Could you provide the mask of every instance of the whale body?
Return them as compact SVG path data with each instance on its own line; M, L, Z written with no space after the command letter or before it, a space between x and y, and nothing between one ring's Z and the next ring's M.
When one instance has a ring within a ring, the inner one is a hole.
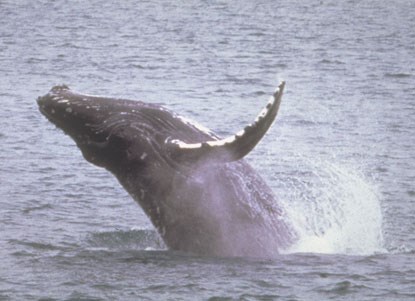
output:
M256 146L272 124L278 112L285 83L283 81L254 122L232 136L222 139L206 128L159 105L137 101L95 96L74 92L65 85L53 87L46 95L37 99L41 113L74 140L86 160L111 172L146 213L169 249L202 255L271 258L291 245L297 236L288 221L286 214L263 179L243 158Z

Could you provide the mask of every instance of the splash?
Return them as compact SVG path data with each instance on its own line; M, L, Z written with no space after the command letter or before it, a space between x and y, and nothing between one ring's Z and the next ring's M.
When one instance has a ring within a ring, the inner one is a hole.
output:
M287 186L289 203L286 208L288 215L299 235L299 239L295 245L290 248L287 252L304 252L336 254L366 255L384 251L382 229L382 213L376 186L355 169L328 162L313 162L303 163L301 167L305 174L289 177Z

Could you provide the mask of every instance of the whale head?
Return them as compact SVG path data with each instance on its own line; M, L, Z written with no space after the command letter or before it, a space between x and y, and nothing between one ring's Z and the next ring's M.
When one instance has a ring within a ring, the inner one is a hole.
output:
M165 151L166 147L166 141L173 133L180 135L180 124L174 123L175 116L167 110L158 105L150 104L144 102L87 95L76 93L63 85L53 87L47 94L37 99L39 109L44 116L73 139L81 151L86 160L98 166L103 167L116 174L120 171L124 174L130 170L135 171L139 170L142 172L152 164L163 165L172 163L169 153ZM194 136L200 138L200 133L194 132Z

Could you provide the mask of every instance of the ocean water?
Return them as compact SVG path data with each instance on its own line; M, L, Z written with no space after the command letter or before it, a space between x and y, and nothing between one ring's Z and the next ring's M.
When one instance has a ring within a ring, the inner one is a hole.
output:
M415 300L415 31L415 2L411 0L384 1L380 0L242 1L6 1L0 3L0 300ZM285 208L301 239L289 250L272 260L244 258L210 258L187 255L166 250L146 216L109 173L86 162L73 142L39 114L35 100L54 85L63 83L80 92L136 99L159 103L207 126L221 135L229 135L253 120L281 79L286 81L286 91L276 123L262 141L246 158L263 176Z

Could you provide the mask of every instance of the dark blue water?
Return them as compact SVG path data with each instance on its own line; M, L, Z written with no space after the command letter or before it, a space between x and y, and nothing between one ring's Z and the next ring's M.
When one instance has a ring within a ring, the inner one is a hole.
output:
M155 1L0 1L0 300L404 300L415 300L415 32L415 2L409 0L387 1L285 1L180 1L169 3ZM44 94L54 85L63 83L80 92L137 99L162 104L209 127L221 135L232 134L252 121L281 79L287 80L286 91L276 124L247 159L265 178L285 207L300 236L300 242L274 260L203 258L167 251L144 214L110 174L87 163L71 140L45 120L38 111L35 98Z

